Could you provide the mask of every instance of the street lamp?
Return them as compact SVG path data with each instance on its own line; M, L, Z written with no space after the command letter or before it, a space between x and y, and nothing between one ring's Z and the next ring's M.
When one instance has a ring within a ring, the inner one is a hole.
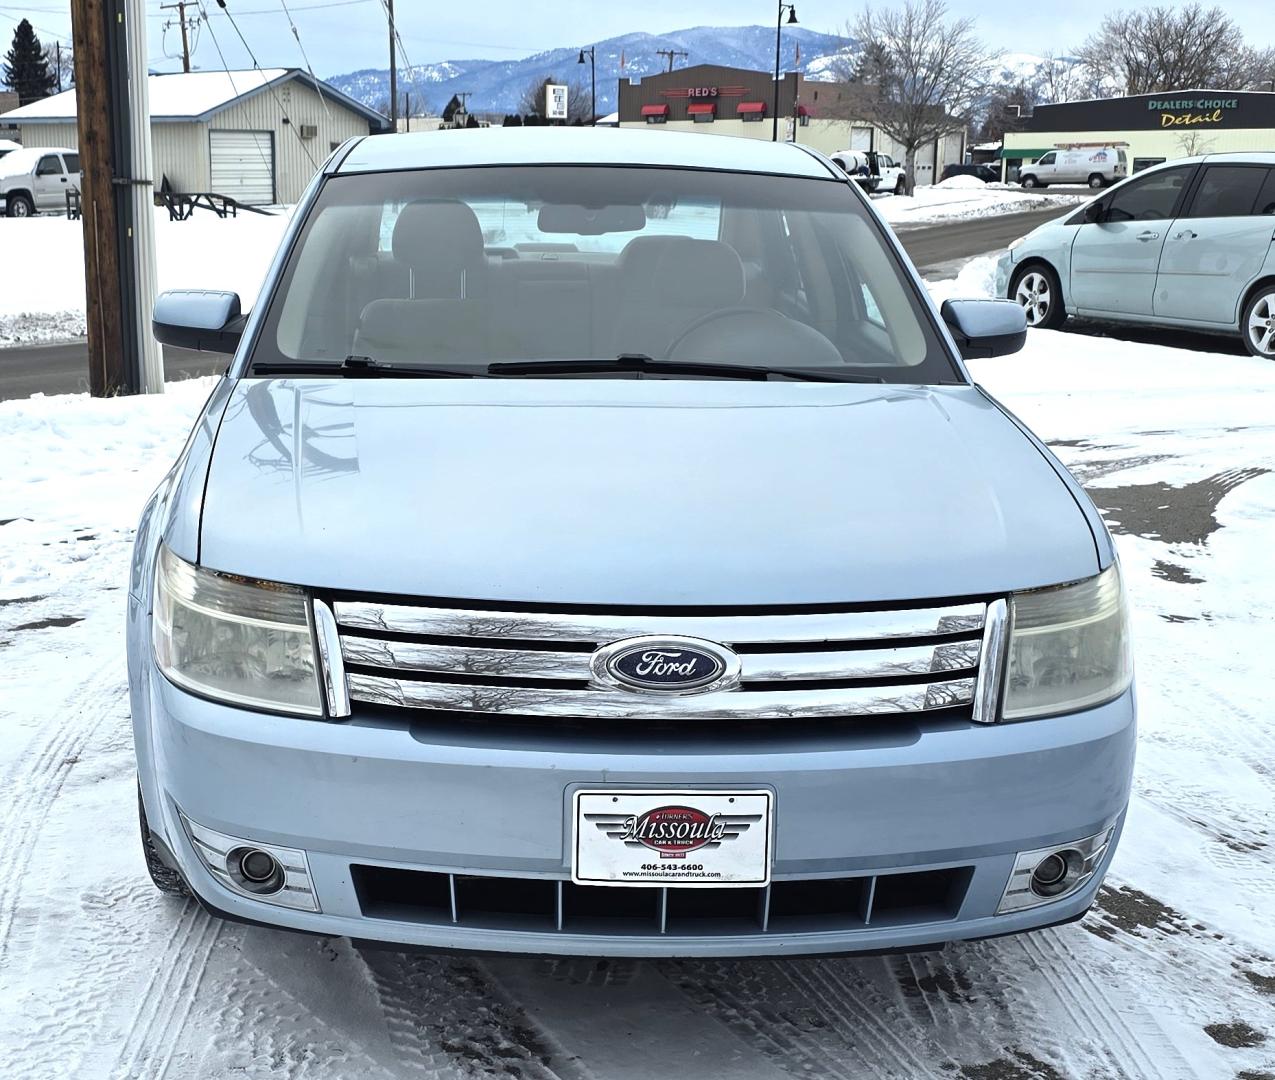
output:
M785 11L788 12L787 24L792 25L797 23L795 4L780 2L778 6L776 37L776 47L774 77L774 90L772 126L772 141L777 141L778 133L780 60L781 34Z
M596 80L595 47L591 46L587 49L581 49L579 53L578 64L584 64L587 52L591 70L591 126L596 126Z

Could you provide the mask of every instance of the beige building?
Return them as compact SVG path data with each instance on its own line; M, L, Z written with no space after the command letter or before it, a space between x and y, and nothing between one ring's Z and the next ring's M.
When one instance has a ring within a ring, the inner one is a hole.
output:
M794 141L828 154L847 149L874 150L903 162L904 149L868 122L853 120L852 88L840 83L808 80L798 73L785 73L778 82L778 111L775 107L776 85L772 73L706 64L619 82L617 124L621 127L657 126L662 130L686 130L769 140L775 132L774 116L778 116L778 139ZM936 182L945 164L963 162L965 153L965 130L955 127L952 132L918 149L915 181L919 186Z
M296 68L243 71L211 71L148 76L151 113L155 184L179 192L220 194L249 205L294 203L331 150L350 137L390 130L388 119ZM0 124L14 124L25 147L78 147L74 89L0 115Z
M1050 150L1103 146L1124 147L1132 173L1168 160L1202 154L1241 151L1275 151L1275 93L1204 90L1189 90L1036 106L1023 131L1006 133L1001 153L1007 179L1015 179L1022 164L1034 161Z

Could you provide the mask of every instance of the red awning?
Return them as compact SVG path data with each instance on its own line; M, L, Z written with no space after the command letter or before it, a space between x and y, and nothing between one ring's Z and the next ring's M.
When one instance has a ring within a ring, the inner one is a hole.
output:
M746 101L740 102L737 106L737 113L742 114L753 114L764 113L765 109L765 102Z
M711 115L715 114L716 107L715 103L693 103L688 105L687 111L689 115L702 115L706 114Z
M668 114L669 108L668 104L650 104L642 106L641 111L641 116L664 116Z

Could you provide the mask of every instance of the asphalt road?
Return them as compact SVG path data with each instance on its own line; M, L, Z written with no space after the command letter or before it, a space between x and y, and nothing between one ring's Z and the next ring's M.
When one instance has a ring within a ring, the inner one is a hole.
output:
M1002 249L1015 239L1066 212L1066 208L1053 207L1043 211L969 219L935 225L896 229L902 244L915 264L926 276L933 277L932 271L942 270L955 262Z
M905 249L921 271L931 277L945 277L962 260L1001 249L1017 237L1060 215L1061 209L1053 208L1044 211L989 217L901 229L898 234ZM59 344L0 349L0 400L29 397L33 393L57 394L83 392L88 389L87 350L83 340ZM165 347L165 377L171 380L218 373L227 361L227 357Z
M0 400L25 398L35 393L43 393L48 395L87 392L89 385L87 347L83 339L70 342L5 349L0 349ZM166 380L170 381L202 375L214 374L223 370L229 358L218 354L202 353L164 346Z

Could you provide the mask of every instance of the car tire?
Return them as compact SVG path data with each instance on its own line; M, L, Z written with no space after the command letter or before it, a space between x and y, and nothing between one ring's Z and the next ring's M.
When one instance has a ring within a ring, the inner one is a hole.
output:
M1095 190L1099 190L1106 186L1105 178L1100 174L1093 174L1088 179L1087 183L1089 188Z
M1241 326L1244 342L1251 355L1275 361L1275 283L1268 282L1257 290L1245 306Z
M1048 266L1037 263L1023 267L1014 274L1009 291L1009 298L1016 301L1025 309L1029 328L1058 329L1065 322L1067 315L1063 301L1060 282L1055 272Z
M157 889L163 894L190 899L193 895L181 873L170 867L162 858L149 828L139 787L138 799L139 825L143 851L149 876Z
M21 193L7 196L7 216L15 218L26 218L34 215L34 205L30 197Z
M1022 177L1020 182L1022 187L1029 189L1042 186L1034 175L1029 175Z

